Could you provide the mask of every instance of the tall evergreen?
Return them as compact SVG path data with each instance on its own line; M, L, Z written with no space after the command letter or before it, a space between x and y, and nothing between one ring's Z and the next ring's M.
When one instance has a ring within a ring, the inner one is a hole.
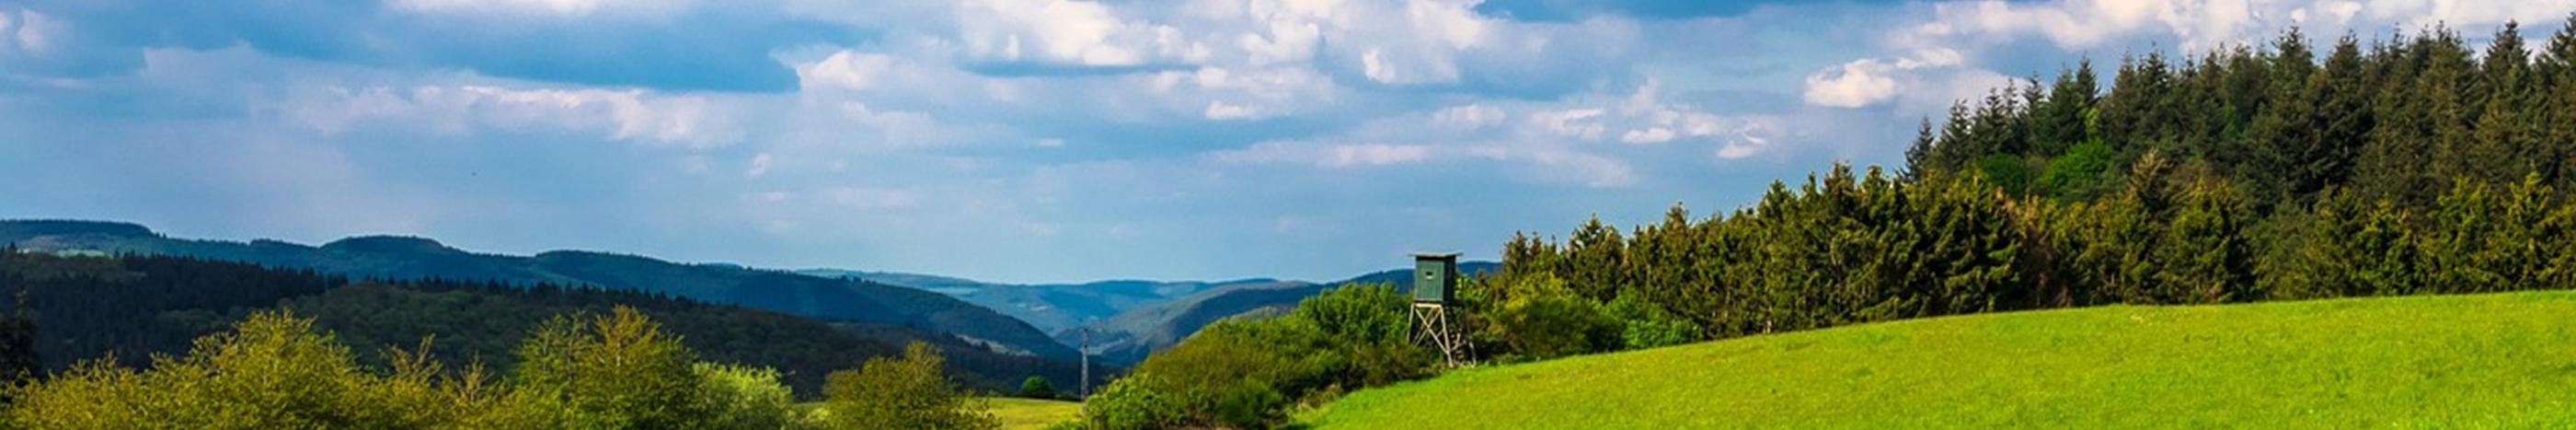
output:
M2066 149L2087 139L2087 117L2098 101L2099 92L2090 59L2083 59L2074 70L2062 70L2050 86L2046 97L2033 107L2031 125L2031 152L2044 156L2054 156L2064 153Z
M1932 159L1936 138L1931 121L1927 118L1921 121L1916 137L1904 152L1905 164L1903 176L1909 180L1915 179L1925 174L1926 170L1934 166Z
M2175 113L2167 107L2174 83L2170 65L2161 53L2150 53L2144 56L2126 59L2115 77L2113 90L2102 101L2101 123L2106 141L2115 151L2124 154L2137 154L2169 138L2175 122L2167 118Z
M2546 120L2545 126L2541 127L2543 154L2540 158L2551 162L2540 165L2544 177L2554 178L2556 186L2562 190L2576 190L2576 13L2571 13L2565 24L2551 39L2535 68L2535 74L2539 76L2535 93L2539 94L2536 108L2542 112L2531 119Z
M2551 159L2555 149L2542 141L2544 132L2536 117L2546 114L2537 101L2536 86L2530 77L2529 50L2525 48L2516 24L2508 22L2497 35L2481 63L2484 96L2472 99L2482 105L2476 124L2476 147L2472 150L2487 156L2473 158L2471 162L2493 163L2475 171L2483 181L2510 181L2528 172L2554 172L2560 161Z

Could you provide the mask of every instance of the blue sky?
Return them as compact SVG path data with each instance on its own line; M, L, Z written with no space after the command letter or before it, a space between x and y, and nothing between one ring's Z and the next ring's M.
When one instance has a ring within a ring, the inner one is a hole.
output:
M1515 230L1560 234L1593 214L1623 225L1655 220L1676 201L1701 214L1743 206L1772 180L1797 180L1831 162L1895 163L1917 120L2020 75L2048 74L2086 54L2110 64L2123 54L2259 41L2294 23L2321 37L2450 23L2481 43L2499 22L2520 19L2535 40L2558 28L2576 0L1778 1L1366 0L962 1L444 0L264 2L25 0L0 4L0 217L127 219L182 237L318 242L358 234L418 234L476 251L611 250L685 261L928 272L1003 281L1276 277L1328 280L1403 264L1410 250L1453 250L1488 259Z

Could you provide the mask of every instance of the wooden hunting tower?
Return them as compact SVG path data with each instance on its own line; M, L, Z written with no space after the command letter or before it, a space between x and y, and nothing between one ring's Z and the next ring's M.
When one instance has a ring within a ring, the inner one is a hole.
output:
M1458 253L1416 253L1412 281L1412 298L1411 313L1415 328L1413 338L1417 342L1441 352L1447 365L1454 367L1462 365L1473 356L1471 346L1467 343L1462 325L1446 308L1454 301L1459 278L1457 262Z
M1417 303L1446 304L1451 303L1458 282L1457 261L1458 253L1415 253L1415 274L1412 281L1413 302Z

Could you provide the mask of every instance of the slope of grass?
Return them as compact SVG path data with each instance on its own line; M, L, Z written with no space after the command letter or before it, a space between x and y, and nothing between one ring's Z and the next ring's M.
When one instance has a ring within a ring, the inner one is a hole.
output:
M1302 417L1315 428L2287 428L2566 428L2576 425L2576 293L2552 292L2462 296L2386 298L2198 307L2114 307L1942 318L1743 338L1660 349L1462 370L1435 379L1358 392Z
M987 398L991 403L993 413L1000 421L1004 430L1020 430L1039 429L1056 423L1075 420L1078 416L1082 405L1077 402L1004 397Z

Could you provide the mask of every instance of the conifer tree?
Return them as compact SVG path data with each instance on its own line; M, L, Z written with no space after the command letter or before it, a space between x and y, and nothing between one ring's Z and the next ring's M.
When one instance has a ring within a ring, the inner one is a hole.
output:
M2075 144L2085 141L2087 137L2086 113L2094 109L2099 92L2090 59L2083 59L2074 70L2062 70L2050 87L2046 97L2033 108L2031 147L2033 153L2044 156L2056 156Z

